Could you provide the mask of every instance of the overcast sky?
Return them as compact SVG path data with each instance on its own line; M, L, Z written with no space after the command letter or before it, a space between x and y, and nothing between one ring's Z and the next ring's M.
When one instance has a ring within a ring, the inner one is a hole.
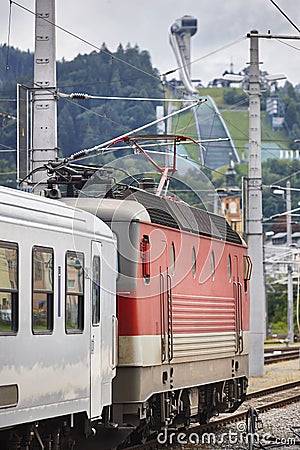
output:
M244 37L250 30L257 29L261 34L269 31L273 34L300 36L299 32L280 12L270 0L88 0L56 0L56 21L58 25L68 30L98 47L105 42L109 50L115 51L119 43L137 45L143 50L148 50L151 56L153 65L162 73L176 68L176 62L169 41L169 27L179 18L186 14L194 16L198 21L198 31L192 38L191 60L199 60L192 65L192 77L202 80L204 85L214 78L221 76L224 70L229 70L231 61L236 72L244 68L249 60L249 39ZM300 83L300 40L289 40L283 41L260 39L260 60L264 63L260 68L270 73L285 73L288 80L294 84ZM34 50L34 15L20 8L13 0L12 7L10 45L25 50ZM90 53L94 48L67 34L57 30L57 59L72 59L79 53ZM300 29L300 0L273 0L296 26ZM3 45L8 40L9 0L0 0L0 41ZM35 0L17 0L17 2L34 12Z

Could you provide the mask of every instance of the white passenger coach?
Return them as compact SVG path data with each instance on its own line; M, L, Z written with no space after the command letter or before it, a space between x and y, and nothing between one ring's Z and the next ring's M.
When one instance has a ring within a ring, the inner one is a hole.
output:
M115 297L116 271L116 247L111 230L97 217L55 201L7 188L0 187L0 420L1 442L11 442L11 430L26 439L26 431L38 439L39 429L36 424L52 433L63 433L64 426L71 427L77 424L82 428L95 420L105 420L107 407L112 403L111 388L117 362L117 327Z

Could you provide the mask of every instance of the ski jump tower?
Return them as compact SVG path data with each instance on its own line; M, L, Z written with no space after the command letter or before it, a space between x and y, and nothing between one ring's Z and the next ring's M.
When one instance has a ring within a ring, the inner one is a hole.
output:
M180 76L184 84L185 88L189 93L194 94L198 94L198 92L193 86L191 80L191 37L195 35L197 31L197 19L189 15L185 15L180 19L176 20L174 24L171 26L170 33L170 43L174 52L177 63L180 69Z
M198 140L205 140L221 138L229 139L221 143L211 142L206 145L206 152L200 151L200 163L214 169L225 165L228 166L229 158L234 162L240 162L240 159L225 123L214 101L210 96L206 96L207 100L194 114L196 131L198 136ZM181 18L176 20L174 24L170 27L170 32L169 36L171 45L180 71L180 77L184 85L185 90L191 98L200 95L198 91L193 85L191 79L191 37L195 35L198 28L197 19L189 15L185 15Z

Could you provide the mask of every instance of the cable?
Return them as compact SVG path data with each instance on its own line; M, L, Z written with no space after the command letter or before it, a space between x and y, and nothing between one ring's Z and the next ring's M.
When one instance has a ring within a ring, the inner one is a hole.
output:
M11 22L12 4L12 0L10 0L9 12L8 29L7 46L6 63L5 69L8 70L9 70L9 66L8 62L9 56L10 42L11 26Z
M99 51L109 56L114 60L121 62L134 69L150 77L161 81L161 77L174 72L180 69L181 67L174 69L158 76L150 73L118 57L111 54L111 53L104 50L98 46L92 43L70 31L60 26L45 18L42 19L54 26L58 29L81 41L86 44ZM238 43L247 38L248 37L244 36L211 52L192 61L191 64L193 64L197 62L215 54L225 49ZM35 12L29 9L13 0L10 0L10 2L33 15L36 16ZM170 85L174 89L173 85L167 81L165 82ZM179 89L175 87L176 91Z
M285 41L279 40L281 39L278 39L276 40L282 44L284 44L294 49L295 50L300 51L300 48L299 47L295 47L295 46Z
M50 23L54 26L68 34L97 49L104 54L108 55L112 60L119 61L129 66L130 67L139 71L145 75L160 80L160 77L156 76L125 61L124 60L113 55L111 53L100 48L90 42L67 30L46 19L43 19ZM204 59L221 51L224 49L236 44L237 43L246 38L247 37L242 37L235 41L225 45L218 49L192 61L191 64ZM109 118L106 114L102 115L86 108L81 105L74 103L78 106L102 118L110 121L115 124L117 124L120 126L124 126L121 124L116 122ZM35 13L29 9L12 0L10 0L10 4L14 3L16 5L30 13L35 15Z
M150 77L159 80L161 78L156 75L150 73L124 60L113 55L109 52L104 50L100 47L92 43L70 31L45 18L43 17L42 19L55 27L60 30L80 41L92 47L93 48L117 61L121 62L130 67ZM11 2L12 3L24 10L35 16L36 16L36 13L28 8L18 3L13 0L10 0Z
M124 138L127 138L132 135L140 132L147 128L151 127L151 126L155 125L163 120L167 120L168 118L173 117L190 109L197 106L200 106L205 100L198 99L200 100L179 110L173 112L167 115L162 118L155 120L142 126L130 131L130 132L109 140L99 145L97 145L91 148L81 150L72 154L68 158L69 161L74 160L80 160L90 154L96 152L105 150L105 146L107 148Z
M270 0L270 1L280 12L288 21L300 34L300 29L298 27L287 15L275 2L274 0Z
M236 44L248 38L245 36L243 36L234 41L223 46L211 52L207 53L207 54L195 59L196 60L191 61L189 65L191 65L215 54ZM185 64L174 69L172 69L161 75L164 76L165 76L173 73L187 66Z
M130 97L112 96L108 96L92 95L81 93L75 93L67 94L59 92L58 95L61 97L66 98L66 97L74 99L86 100L90 99L109 100L135 101L169 102L178 102L191 103L195 101L196 100L186 99L171 98L167 99L163 98L140 97Z

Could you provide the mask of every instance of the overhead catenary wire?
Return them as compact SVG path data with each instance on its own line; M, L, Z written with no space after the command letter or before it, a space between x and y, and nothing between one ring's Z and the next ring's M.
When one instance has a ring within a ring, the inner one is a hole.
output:
M300 34L300 30L299 28L285 12L279 7L274 0L269 0L280 12L288 21Z
M199 140L187 141L181 140L180 143L184 145L196 144L200 144L214 142L221 142L228 141L228 138L217 138L215 139L207 139ZM163 135L161 135L161 137L162 141L158 143L152 143L144 144L143 147L146 148L150 148L160 146L158 147L170 146L170 143L166 142L162 142L167 138ZM130 149L133 147L129 145L124 145L122 146L114 146L113 149L114 151L121 150ZM163 152L156 152L152 151L152 153L162 154L161 153ZM187 156L185 155L178 155L183 157L184 158ZM151 137L148 139L151 140Z
M190 109L203 103L206 99L199 99L198 101L191 104L185 107L171 113L135 129L129 132L115 138L109 140L101 144L88 149L84 149L69 156L68 161L79 160L83 157L85 157L91 153L97 152L103 150L111 145L116 141L126 137L128 137L154 125L186 111Z
M104 152L108 150L112 151L111 150L110 146L117 142L118 142L125 138L129 138L129 136L139 133L141 131L169 118L179 114L199 105L203 103L206 99L199 99L198 101L185 107L171 113L152 122L146 124L140 127L129 132L98 145L91 148L82 150L74 153L67 158L62 159L64 160L59 161L55 161L57 167L57 162L58 162L59 166L61 167L66 165L73 161L77 161L85 159L94 155L91 154L100 151ZM49 169L46 164L42 166L37 168L33 171L26 175L23 179L19 181L19 184L23 183L26 179L34 173L45 169ZM166 136L162 135L162 139L166 140ZM48 163L53 163L53 161ZM193 142L197 143L196 141Z
M170 74L178 70L183 67L178 67L167 72L163 74L157 75L148 72L143 69L136 66L118 57L98 46L74 33L59 25L53 22L46 18L42 19L54 26L58 29L88 45L115 60L125 64L130 67L150 77L161 81L162 77L166 76L166 74ZM246 35L235 40L207 54L193 60L190 64L193 64L204 59L213 55L231 46L235 45L243 40L247 39ZM11 3L26 11L31 14L35 16L37 14L30 9L13 0L10 0ZM166 80L165 83L170 84ZM174 89L174 86L171 87Z
M112 100L135 101L145 101L166 102L191 103L195 102L195 99L184 99L172 98L166 99L162 98L140 97L132 97L112 96L108 96L92 95L84 93L75 93L67 94L59 92L58 95L60 97L65 98L67 97L72 99L87 100L91 99L108 100Z
M228 43L223 46L204 55L193 60L188 64L191 65L202 60L214 55L219 52L239 43L242 41L247 39L247 36L243 36L229 43ZM166 76L176 72L177 71L187 66L188 65L182 65L168 71L162 74L162 76Z
M60 30L65 32L98 50L102 53L110 56L114 60L121 62L134 69L142 73L147 76L149 76L158 80L161 81L161 77L150 73L114 55L108 51L105 51L104 49L97 46L73 33L58 25L48 19L43 17L43 20L51 24ZM84 109L106 120L108 120L115 124L123 126L121 124L111 119L105 114L100 114L97 112L95 112L88 108L86 108L82 105L75 104ZM10 1L17 6L33 15L36 15L36 13L28 8L12 0ZM167 101L163 99L159 99L159 101ZM73 100L70 96L69 101ZM60 96L63 97L63 95ZM150 100L153 101L155 100ZM176 100L179 101L181 100Z
M43 19L51 23L60 30L69 34L75 38L78 39L105 54L109 56L113 59L120 62L124 63L148 76L161 80L162 75L157 76L139 68L118 57L94 44L84 39L72 32L52 22L47 19ZM217 53L243 40L247 38L244 36L238 39L219 48L205 55L195 59L191 63L191 64L204 59ZM31 14L35 15L34 11L27 8L17 2L13 0L10 0L10 2L23 9ZM105 114L102 115L98 113L99 117L101 117L106 120L110 120L115 123L117 123L111 119ZM94 112L87 108L86 111ZM79 107L82 105L75 104Z
M113 55L109 52L107 52L101 48L100 48L93 44L81 38L74 33L70 32L59 26L55 24L52 24L69 34L78 39L79 39L97 49L101 52L108 55L113 59L118 60L126 64L127 62ZM246 37L243 37L231 43L225 45L218 49L192 61L191 64L213 55L227 47L235 44L243 39L246 39ZM143 73L144 75L148 75L158 79L160 79L160 77L154 75L142 70L139 68L131 64L128 64L129 65ZM13 0L10 2L26 10L32 14L34 13ZM110 120L115 123L118 123L113 121L106 115L102 115L98 113L94 113L100 117L106 120ZM86 109L87 111L94 112L87 108ZM75 103L73 103L81 107L83 107ZM160 101L164 101L161 98Z
M113 55L109 52L85 39L61 26L44 17L41 18L58 29L90 46L112 58L123 63L128 66L149 76L156 79L160 78L155 75L150 73L120 58ZM36 13L30 9L13 0L10 0L11 2L12 3L24 10L35 16L36 16Z

